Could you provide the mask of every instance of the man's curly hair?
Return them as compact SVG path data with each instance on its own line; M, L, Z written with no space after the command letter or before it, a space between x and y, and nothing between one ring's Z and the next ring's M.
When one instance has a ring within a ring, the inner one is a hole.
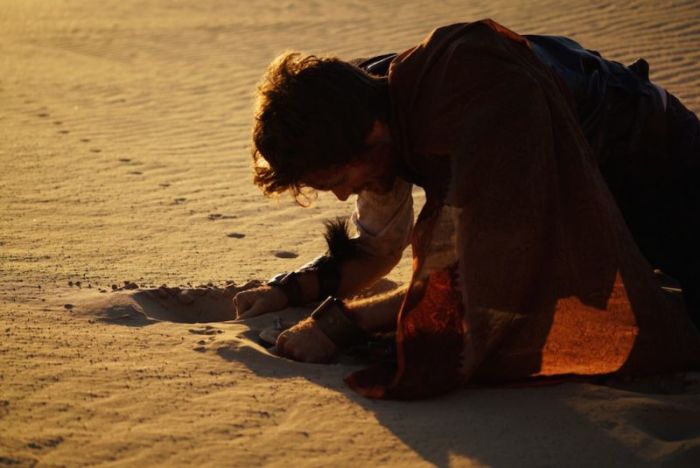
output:
M276 58L269 66L258 89L258 98L255 115L252 153L255 183L268 195L290 190L297 200L304 187L303 178L313 171L339 166L350 161L365 149L365 140L375 120L387 118L388 98L386 78L372 76L360 68L338 59L302 55L296 52L287 52Z

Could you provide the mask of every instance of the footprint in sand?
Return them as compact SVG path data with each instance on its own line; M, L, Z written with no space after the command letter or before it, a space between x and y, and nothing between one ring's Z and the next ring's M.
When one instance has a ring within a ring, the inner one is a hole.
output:
M90 316L100 321L131 326L141 326L163 321L183 323L201 323L229 321L235 318L233 298L240 291L261 286L262 282L257 280L252 280L239 287L231 282L225 287L206 286L194 288L185 288L162 286L158 288L129 290L118 288L111 294L106 294L94 300L80 301L70 309L71 313ZM216 327L206 326L191 329L191 334L214 335L222 332Z
M29 442L26 446L31 449L36 450L41 450L45 449L54 448L59 445L64 441L63 437L59 437L40 439L35 439Z
M4 466L34 466L38 463L38 459L34 458L27 457L7 456L0 457L0 462L2 462Z
M235 312L233 302L233 298L237 292L259 286L260 281L251 281L240 287L230 284L224 288L212 287L184 288L161 286L160 288L140 291L132 296L141 306L147 316L159 320L166 320L176 322L192 323L213 322L231 320L235 318Z

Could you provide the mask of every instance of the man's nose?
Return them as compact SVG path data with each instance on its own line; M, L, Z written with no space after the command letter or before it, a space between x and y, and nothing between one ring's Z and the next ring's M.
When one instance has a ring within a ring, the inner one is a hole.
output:
M340 187L332 189L332 191L337 198L341 201L346 201L349 197L351 194L351 190L347 187Z

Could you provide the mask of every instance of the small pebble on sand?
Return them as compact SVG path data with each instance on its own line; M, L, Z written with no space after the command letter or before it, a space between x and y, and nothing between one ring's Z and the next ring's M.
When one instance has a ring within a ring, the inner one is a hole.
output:
M277 251L275 252L274 253L275 257L279 258L283 258L287 259L294 258L298 257L298 254L294 252L288 251Z

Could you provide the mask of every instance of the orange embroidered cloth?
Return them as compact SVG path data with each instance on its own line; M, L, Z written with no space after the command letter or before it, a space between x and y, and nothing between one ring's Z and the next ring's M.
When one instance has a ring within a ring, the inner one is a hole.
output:
M655 373L700 368L700 338L680 303L661 290L651 269L635 245L597 167L593 153L583 135L565 87L530 51L526 39L490 20L439 28L419 45L399 55L389 70L393 138L408 168L426 192L426 203L413 231L414 272L397 324L397 368L369 368L346 377L349 385L363 395L376 398L418 398L442 393L467 383L503 382L545 376Z

